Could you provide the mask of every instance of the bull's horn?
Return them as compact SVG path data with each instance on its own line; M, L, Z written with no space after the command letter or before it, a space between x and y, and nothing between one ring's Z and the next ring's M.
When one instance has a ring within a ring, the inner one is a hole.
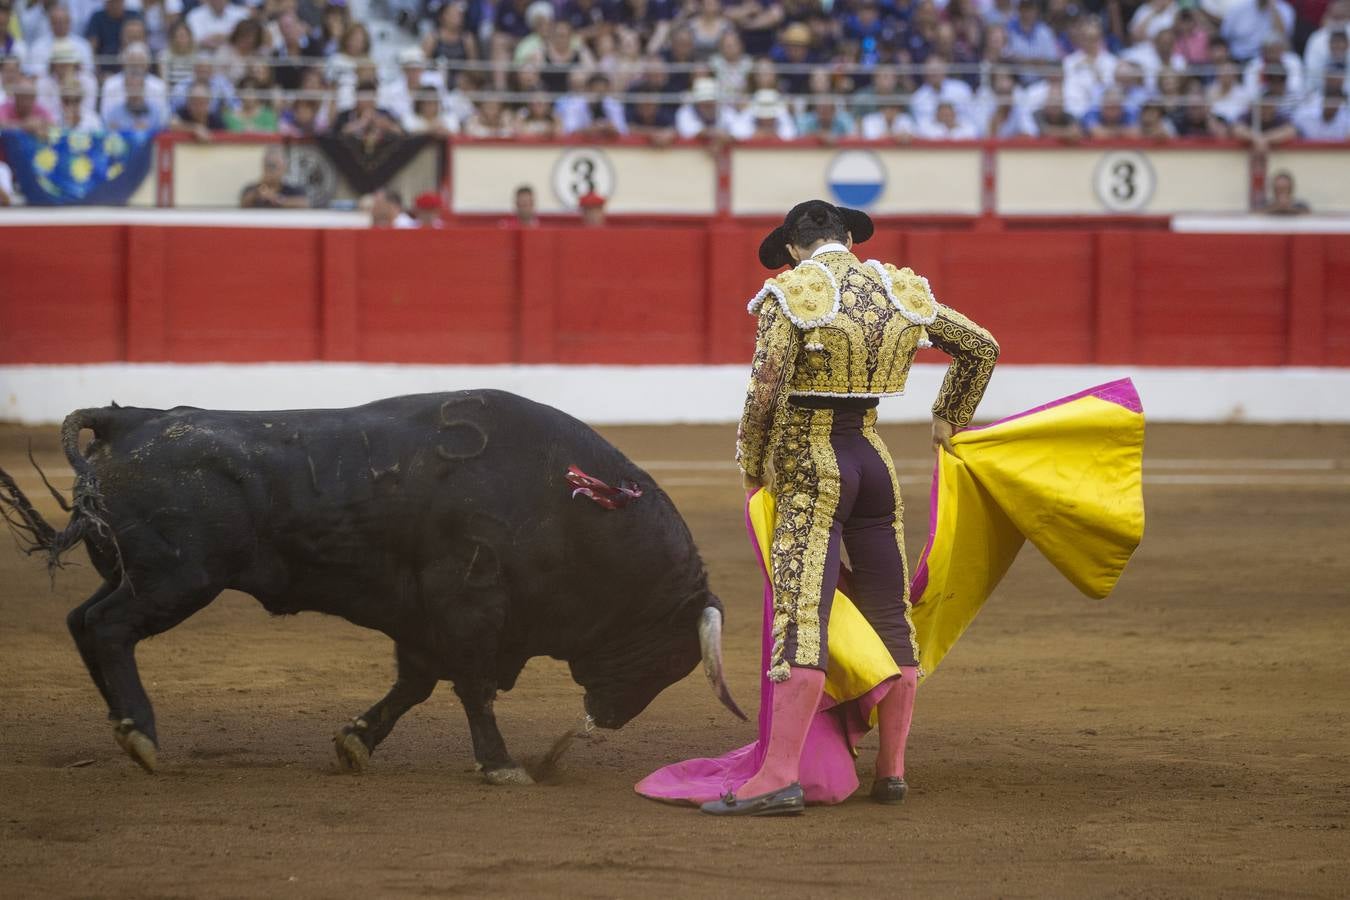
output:
M699 623L699 634L704 671L719 699L730 711L742 720L747 718L732 697L724 677L722 657L722 613L717 607L709 606L704 609Z

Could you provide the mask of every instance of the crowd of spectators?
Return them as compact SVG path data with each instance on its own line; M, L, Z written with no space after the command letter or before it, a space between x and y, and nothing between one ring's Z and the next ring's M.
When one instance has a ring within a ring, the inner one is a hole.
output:
M372 0L401 24L383 53L345 0L117 0L0 0L0 128L182 130L204 141L220 131L307 136L333 131L371 143L411 132L496 138L638 135L659 143L681 139L950 140L1020 136L1075 140L1127 138L1236 138L1260 148L1293 139L1350 140L1345 74L1350 60L1350 0L964 0Z

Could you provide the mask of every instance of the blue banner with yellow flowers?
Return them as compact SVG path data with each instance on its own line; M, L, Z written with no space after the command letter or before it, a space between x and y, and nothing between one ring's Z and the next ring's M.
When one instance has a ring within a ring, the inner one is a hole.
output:
M25 131L7 130L2 133L6 157L13 172L16 186L30 206L73 205L125 206L152 168L155 132L54 130L35 136Z

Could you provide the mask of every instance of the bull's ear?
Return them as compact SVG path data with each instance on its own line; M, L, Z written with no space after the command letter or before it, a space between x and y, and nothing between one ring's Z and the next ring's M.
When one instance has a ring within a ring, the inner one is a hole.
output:
M716 605L704 607L699 624L699 635L704 671L719 700L735 715L744 721L747 717L732 697L724 677L722 654L722 612Z

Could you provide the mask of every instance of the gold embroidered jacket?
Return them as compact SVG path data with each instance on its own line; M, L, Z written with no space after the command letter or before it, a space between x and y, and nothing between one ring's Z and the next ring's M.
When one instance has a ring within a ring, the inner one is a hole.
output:
M737 461L748 476L762 477L777 414L787 396L885 397L902 393L917 348L933 346L953 357L932 412L961 428L969 424L991 376L1000 350L991 334L969 319L936 302L926 279L910 270L872 260L860 262L851 252L826 252L768 280L747 308L759 318L749 389L738 434Z

